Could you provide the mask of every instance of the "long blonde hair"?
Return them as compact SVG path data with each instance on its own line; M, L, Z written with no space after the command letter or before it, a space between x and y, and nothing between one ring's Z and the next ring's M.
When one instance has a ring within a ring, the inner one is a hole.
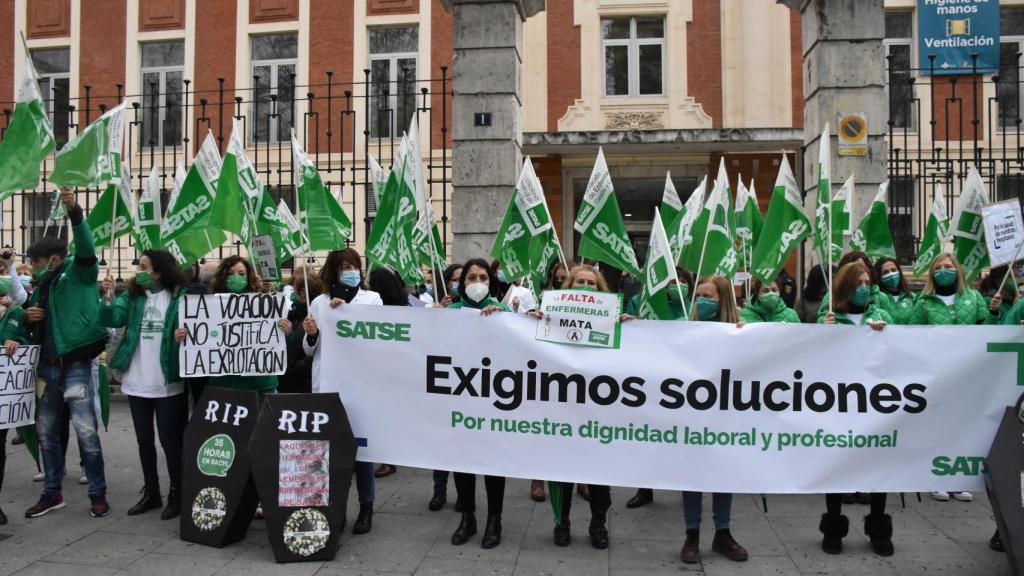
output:
M597 290L603 292L609 292L610 290L606 280L603 275L595 267L584 264L574 266L571 270L565 282L561 288L564 289L571 289L576 278L580 272L590 272L595 276L597 285Z
M933 275L938 266L938 264L948 258L957 272L956 293L961 296L965 291L964 276L964 272L961 265L955 255L949 252L942 252L932 262L927 275L924 289L922 290L922 294L929 295L934 295L936 292L936 287Z
M734 292L730 294L733 289L732 285L729 280L721 276L715 276L709 276L700 278L696 285L695 292L699 289L700 285L707 283L714 285L718 293L719 299L719 312L717 321L736 324L739 320L734 298ZM697 313L697 307L693 306L691 316L693 320L699 320Z

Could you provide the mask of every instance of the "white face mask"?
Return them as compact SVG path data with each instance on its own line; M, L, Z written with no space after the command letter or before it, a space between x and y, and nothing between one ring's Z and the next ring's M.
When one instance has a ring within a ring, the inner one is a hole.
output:
M480 283L475 283L464 286L464 288L467 298L476 303L482 302L489 294L489 288L486 284Z

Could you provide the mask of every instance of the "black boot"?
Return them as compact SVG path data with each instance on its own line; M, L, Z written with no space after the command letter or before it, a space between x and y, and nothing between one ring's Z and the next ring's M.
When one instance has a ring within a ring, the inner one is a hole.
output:
M490 549L500 545L502 528L500 515L488 515L487 521L481 543L482 549Z
M360 509L356 520L353 525L353 534L359 535L368 533L372 530L373 508L373 502L369 503L360 503Z
M560 524L556 524L554 528L553 539L554 543L558 546L564 547L570 545L571 541L570 525L570 521L567 519Z
M141 492L143 496L140 501L127 511L127 515L132 516L141 514L154 509L161 508L163 504L159 493L159 489L153 489L147 486L143 488Z
M823 551L829 554L838 554L842 552L842 540L848 533L849 527L849 523L848 519L845 515L824 513L820 522L819 529L824 535L822 542L822 547Z
M993 550L999 552L1004 552L1005 550L1002 540L999 533L997 529L989 541L989 547Z
M474 512L463 512L460 523L456 530L452 536L451 541L452 545L464 545L473 536L477 533L477 522Z
M644 506L653 502L653 489L640 488L632 498L627 502L626 507L631 509Z
M180 515L180 493L177 487L171 485L167 497L167 504L161 514L161 520L167 520L175 518Z
M606 525L606 516L603 514L593 514L589 528L589 532L591 544L595 549L603 550L607 548L609 544L609 534Z
M865 519L864 529L865 533L870 539L871 545L874 552L881 556L890 556L894 554L894 547L891 539L893 531L891 515L886 514L869 514Z
M446 502L446 488L435 488L433 495L428 504L428 509L431 511L438 511L442 509Z

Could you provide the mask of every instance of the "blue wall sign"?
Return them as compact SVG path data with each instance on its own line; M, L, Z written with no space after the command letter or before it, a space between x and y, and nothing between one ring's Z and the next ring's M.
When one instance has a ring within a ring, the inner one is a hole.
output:
M933 70L935 74L970 74L972 70L972 54L978 54L977 69L981 74L997 72L999 65L999 0L918 0L918 49L920 73L927 75ZM934 66L929 59L931 54L935 55Z

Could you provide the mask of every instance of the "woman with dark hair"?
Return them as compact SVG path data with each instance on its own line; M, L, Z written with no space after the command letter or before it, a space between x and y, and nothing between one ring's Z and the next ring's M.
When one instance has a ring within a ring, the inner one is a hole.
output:
M485 316L498 312L510 312L509 308L493 297L491 271L490 263L478 258L467 261L462 268L462 275L456 291L461 297L459 301L449 305L447 309L466 309L479 310L480 314ZM457 508L461 509L461 521L451 539L453 545L463 545L478 531L475 510L476 476L472 474L456 472L454 476L458 497ZM487 475L484 480L487 496L487 521L481 543L481 547L487 549L494 548L500 544L502 529L501 521L505 488L505 478Z
M739 316L740 320L746 323L774 322L779 323L800 323L799 318L794 310L786 306L781 294L781 287L778 281L766 284L759 279L755 278L751 287L751 300L740 311Z
M561 262L560 260L556 260L549 268L546 278L545 290L554 289L561 289L568 278L569 272L568 268L565 263Z
M286 372L279 377L278 393L310 393L312 389L312 358L306 355L302 345L302 332L294 329L287 337L287 361ZM306 277L307 268L300 265L293 270L290 282L290 308L287 318L293 327L301 324L308 314L307 302L311 302L324 292L323 282L317 274L310 271ZM306 285L309 289L308 301L306 297Z
M458 292L458 286L461 280L462 272L462 264L450 264L443 272L442 277L447 293L447 295L440 300L440 306L445 307L460 300L460 296Z
M815 264L808 273L801 296L798 300L796 310L802 323L816 323L821 304L828 293L828 281L823 271L823 267Z
M1001 265L990 269L988 274L979 282L978 289L988 304L998 292L1002 300L999 309L1000 320L1005 319L1017 300L1017 279L1010 271L1009 266Z
M461 264L450 264L440 275L447 294L439 299L439 303L434 307L447 307L461 300L458 290L461 279L463 268ZM440 511L447 502L447 486L450 472L443 470L433 470L433 495L427 506L430 511ZM461 508L457 503L455 511L462 512ZM435 282L434 291L438 290L438 282Z
M894 258L882 257L876 261L872 270L873 276L873 295L879 306L890 314L894 324L909 324L912 315L915 297L909 288L901 269Z
M144 479L141 500L128 511L127 515L137 515L162 506L154 440L153 422L155 417L157 433L167 462L169 485L166 505L160 519L171 519L179 516L182 473L183 435L188 416L187 395L178 371L178 346L173 335L177 326L179 301L186 288L186 280L170 252L159 250L146 250L140 258L136 275L130 280L124 293L111 302L115 280L107 276L101 284L106 296L99 309L98 322L106 328L125 328L124 333L109 362L110 369L122 371L121 390L128 398Z
M406 285L398 273L387 268L377 268L370 271L368 282L370 289L380 295L384 306L411 306L410 300L406 289ZM374 474L376 478L388 477L398 471L395 465L382 463L376 470Z
M330 252L321 271L325 291L310 303L309 313L303 322L303 347L307 355L313 357L312 378L314 392L318 392L320 383L320 368L319 325L329 309L347 305L359 305L380 306L384 303L378 293L363 289L362 260L360 254L354 249L350 247ZM375 494L375 484L373 463L358 460L358 451L354 469L360 507L358 516L353 525L353 534L359 535L370 532L372 528Z
M693 291L693 274L689 271L683 268L676 266L676 275L681 287L677 290L675 287L676 282L671 283L667 294L668 300L669 310L674 320L684 319L689 315L687 310L689 294ZM638 318L641 294L639 293L631 297L628 301L625 308L625 313Z

